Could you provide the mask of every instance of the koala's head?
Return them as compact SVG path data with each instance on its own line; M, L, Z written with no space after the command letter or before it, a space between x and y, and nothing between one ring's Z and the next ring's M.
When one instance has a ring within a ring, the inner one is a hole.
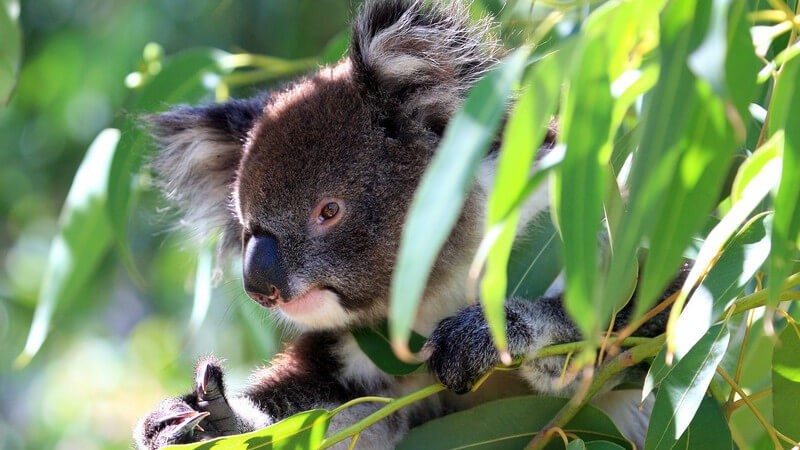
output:
M463 100L466 91L495 61L496 44L487 36L488 24L471 25L463 7L453 3L435 6L418 1L380 0L369 2L354 23L350 52L342 61L294 82L286 89L249 99L202 107L181 107L151 117L152 131L162 149L153 162L167 196L185 212L184 224L207 231L223 228L228 247L242 250L244 287L250 297L266 307L274 307L283 317L307 328L332 328L364 323L386 316L390 283L403 226L415 189L437 146L447 122ZM454 267L470 259L484 222L480 191L469 197L466 208L434 269L428 289L437 290Z

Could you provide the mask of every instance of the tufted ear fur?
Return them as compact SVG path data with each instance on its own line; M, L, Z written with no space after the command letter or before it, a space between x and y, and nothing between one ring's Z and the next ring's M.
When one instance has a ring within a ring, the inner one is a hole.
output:
M249 132L262 112L266 98L262 95L246 100L233 100L223 103L199 107L179 106L167 112L151 115L145 118L150 132L160 148L150 164L157 176L157 182L166 197L180 209L184 215L180 223L201 236L221 227L229 239L238 239L238 224L235 220L230 209L232 187Z
M373 98L383 103L385 117L391 120L397 114L417 120L433 131L441 133L453 112L460 106L466 92L497 60L499 45L491 35L491 23L487 19L471 23L467 6L457 0L430 2L419 0L369 0L354 22L350 56L357 79L373 94Z

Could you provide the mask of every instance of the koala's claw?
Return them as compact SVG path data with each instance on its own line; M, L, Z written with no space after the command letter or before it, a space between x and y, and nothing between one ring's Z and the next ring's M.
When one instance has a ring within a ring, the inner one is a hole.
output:
M169 445L201 441L238 432L236 416L228 403L224 391L223 372L219 361L210 356L200 360L195 369L193 392L180 398L167 399L161 403L157 409L142 419L134 432L134 437L139 448L153 450Z
M499 355L495 347L489 330L479 306L468 306L455 315L440 322L429 338L422 350L422 355L427 356L427 362L429 369L439 381L451 390L459 394L463 394L469 392L477 380L499 362Z

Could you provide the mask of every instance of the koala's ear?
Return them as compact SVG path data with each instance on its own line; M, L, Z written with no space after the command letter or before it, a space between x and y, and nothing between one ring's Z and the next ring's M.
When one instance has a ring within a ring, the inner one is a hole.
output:
M390 117L399 112L404 116L421 121L424 126L440 133L455 110L460 106L467 90L490 68L496 63L500 47L491 34L491 22L485 19L474 23L470 20L467 6L457 0L430 2L419 0L368 0L364 8L354 22L350 54L356 79L378 99L384 102L383 108L394 108L400 111L387 111L386 116Z
M150 166L157 176L157 182L167 199L174 203L183 213L182 223L195 232L205 234L221 227L227 232L239 227L230 210L232 187L249 132L262 112L266 99L265 94L246 100L233 100L223 103L205 106L179 106L167 112L145 116L146 126L160 148L150 162Z

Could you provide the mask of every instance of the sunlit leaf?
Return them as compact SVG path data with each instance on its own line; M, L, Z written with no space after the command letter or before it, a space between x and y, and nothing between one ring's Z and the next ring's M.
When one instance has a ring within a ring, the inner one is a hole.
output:
M108 193L107 212L116 240L116 246L124 263L134 277L139 276L127 243L128 222L132 207L135 178L147 156L154 149L154 145L142 128L140 115L164 110L175 104L196 102L212 93L214 85L208 81L222 73L218 61L223 53L212 49L195 49L182 52L166 60L161 71L148 82L138 93L133 105L129 109L122 130L122 138L111 166L111 175L108 180Z
M37 306L24 350L14 363L18 366L25 366L41 347L50 329L53 316L58 304L73 299L91 278L111 243L111 232L105 211L106 201L106 187L111 165L120 137L120 131L116 129L106 129L99 134L90 146L74 178L59 220L59 231L51 245L47 266L44 270Z
M774 349L772 363L773 418L776 429L796 442L800 441L800 423L797 419L797 408L800 403L800 331L797 324L793 323L788 325L779 335L779 340Z
M676 166L684 149L683 140L686 135L691 111L697 106L695 79L685 63L690 53L701 44L707 28L707 20L703 21L702 11L706 11L706 19L709 7L706 3L693 0L677 0L669 2L662 13L660 32L660 50L661 58L659 80L646 99L641 145L635 153L628 184L630 193L629 206L619 226L622 231L619 235L602 294L604 301L618 304L625 301L626 282L633 270L638 249L644 237L649 235L656 223L652 214L663 211L663 205L668 196L664 195L676 171Z
M529 48L522 48L515 51L480 81L471 91L462 108L449 123L435 157L428 167L415 194L403 231L397 263L392 281L389 323L393 347L396 352L407 353L407 343L420 300L426 285L429 273L439 252L454 226L472 184L473 176L491 141L501 120L514 83L519 79L526 64Z
M665 354L664 350L657 356L648 376L656 380L662 379L650 419L645 445L645 450L671 449L691 423L704 397L705 393L728 346L730 335L727 324L724 323L711 328L689 352L671 366L667 366L664 362Z
M18 23L20 10L20 5L18 0L1 0L0 6L0 105L4 104L8 102L15 87L20 68L22 52L22 34Z
M735 151L743 136L743 130L738 133L728 116L739 113L739 124L747 112L746 108L754 91L757 62L752 54L752 45L747 35L746 1L716 0L711 8L710 27L700 47L689 56L689 66L698 77L695 82L693 107L687 112L690 117L683 138L677 143L682 152L667 190L668 194L658 212L651 235L648 257L642 276L635 315L639 316L648 309L673 277L682 260L682 254L694 233L705 223L709 212L716 204ZM690 208L693 214L678 213ZM736 105L739 109L729 108L729 103Z
M777 305L781 285L791 269L791 259L795 252L800 234L800 128L797 123L800 112L800 58L795 58L784 65L775 88L769 115L769 129L772 136L784 130L783 163L778 190L774 200L775 217L772 238L772 250L769 261L767 286L768 290L768 304Z
M411 430L405 438L398 444L397 449L424 449L428 450L462 448L489 449L522 449L534 436L558 411L569 399L537 396L522 396L492 401L470 409L430 421ZM633 448L632 444L624 438L611 420L601 411L591 406L586 406L578 412L572 420L561 428L568 434L574 433L588 445L591 441L600 440L612 442L625 448ZM551 442L550 448L563 448L561 441Z
M690 271L675 301L675 306L672 308L667 326L667 339L668 357L671 357L676 345L678 316L689 295L717 258L730 237L735 233L750 216L754 210L776 184L779 178L780 166L780 159L774 159L763 166L757 175L753 177L744 189L741 199L734 204L729 211L711 231L704 242ZM777 145L782 144L782 136L778 135L769 140L764 146Z
M324 438L331 418L330 413L322 409L315 409L299 413L258 431L191 444L170 446L166 449L183 450L246 450L267 449L271 450L296 449L312 449L317 448Z
M746 223L724 248L720 257L698 287L693 292L679 318L677 326L676 357L685 354L721 316L727 307L744 292L745 288L762 266L770 252L770 242L773 216L769 213L762 213Z
M600 323L612 309L604 307L605 302L595 302L595 289L597 282L597 240L603 213L603 199L607 180L603 160L610 158L610 132L613 104L607 70L604 62L608 55L602 40L598 38L587 42L583 50L580 64L576 69L571 80L565 108L562 114L563 128L567 149L557 180L558 221L561 230L566 281L565 307L571 318L586 336L595 336Z
M506 348L505 317L504 302L507 289L507 265L517 229L520 207L513 208L515 200L521 196L529 178L536 151L543 140L558 99L565 69L573 47L567 46L535 63L523 84L524 91L514 107L505 130L503 144L498 158L496 180L488 203L487 230L502 224L502 231L489 252L485 272L481 281L481 302L496 345L501 349Z
M738 202L742 198L745 188L751 181L763 168L768 163L778 158L782 157L782 147L774 141L760 147L741 164L738 170L731 189L730 198L733 203Z
M364 327L353 330L351 332L359 347L370 359L376 366L384 372L391 375L406 375L415 372L425 365L421 363L412 364L404 362L398 359L392 350L390 342L387 322L384 321L373 327ZM409 343L409 349L413 352L419 352L426 341L426 338L412 331Z

